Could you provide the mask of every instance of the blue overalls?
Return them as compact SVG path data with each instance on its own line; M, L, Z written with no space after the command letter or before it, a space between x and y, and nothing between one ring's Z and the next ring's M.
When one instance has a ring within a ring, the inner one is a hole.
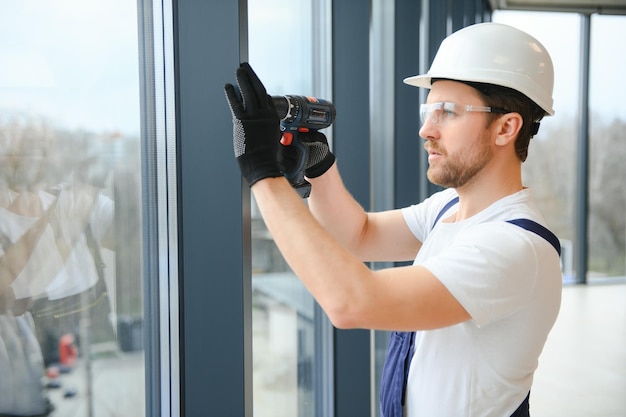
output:
M415 332L392 332L391 334L381 379L380 399L381 417L402 417L405 401L409 367L414 351L414 344ZM506 221L537 234L547 240L555 249L560 257L561 247L558 238L545 227L531 220L522 218ZM529 417L529 394L511 417ZM433 228L445 212L459 201L458 196L445 205L436 218L433 224Z

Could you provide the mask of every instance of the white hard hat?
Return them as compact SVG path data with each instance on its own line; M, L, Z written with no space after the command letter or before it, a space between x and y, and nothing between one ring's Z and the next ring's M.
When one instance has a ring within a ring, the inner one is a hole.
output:
M430 88L432 78L439 78L484 83L507 87L519 91L536 103L549 115L554 115L552 95L554 79L553 63L545 47L536 39L525 32L507 25L496 23L480 23L460 29L443 40L429 70L426 74L406 78L403 82L414 86Z

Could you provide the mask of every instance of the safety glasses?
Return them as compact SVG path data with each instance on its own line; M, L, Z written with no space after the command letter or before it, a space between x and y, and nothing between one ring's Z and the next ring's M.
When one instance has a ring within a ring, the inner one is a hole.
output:
M427 120L434 124L442 124L449 120L455 119L467 112L482 112L504 114L509 113L509 111L500 108L474 105L462 105L450 102L433 102L435 103L421 104L420 111L421 122L424 124Z

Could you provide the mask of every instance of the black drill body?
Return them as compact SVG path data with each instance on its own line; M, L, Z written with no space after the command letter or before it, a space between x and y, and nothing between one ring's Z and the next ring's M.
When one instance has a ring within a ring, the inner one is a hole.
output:
M309 131L327 128L333 123L336 115L336 110L333 104L326 100L311 97L291 95L272 96L273 102L278 115L281 120L282 141L283 145L290 145L295 147L298 156L296 166L289 172L285 173L285 176L303 198L309 197L311 187L309 182L305 180L304 175L305 165L308 158L308 147L302 143L301 137Z

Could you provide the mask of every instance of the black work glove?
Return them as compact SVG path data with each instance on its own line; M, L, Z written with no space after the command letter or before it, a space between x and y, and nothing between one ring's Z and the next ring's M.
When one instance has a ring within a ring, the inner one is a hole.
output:
M326 136L322 133L316 130L311 130L310 132L298 132L298 140L306 150L303 157L302 151L297 149L295 145L280 146L279 162L284 173L288 176L298 165L301 158L306 158L303 168L305 177L312 178L321 176L332 166L335 161L335 156L330 150Z
M303 136L303 144L308 147L308 159L305 171L305 175L310 178L318 177L325 173L333 164L335 161L335 156L330 150L326 136L318 131L313 130Z
M236 71L236 75L240 97L232 84L226 84L224 89L233 117L233 137L234 153L242 174L249 184L251 186L258 181L265 178L282 176L278 162L279 143L281 136L279 118L274 107L273 101L260 80L248 63L242 63Z

